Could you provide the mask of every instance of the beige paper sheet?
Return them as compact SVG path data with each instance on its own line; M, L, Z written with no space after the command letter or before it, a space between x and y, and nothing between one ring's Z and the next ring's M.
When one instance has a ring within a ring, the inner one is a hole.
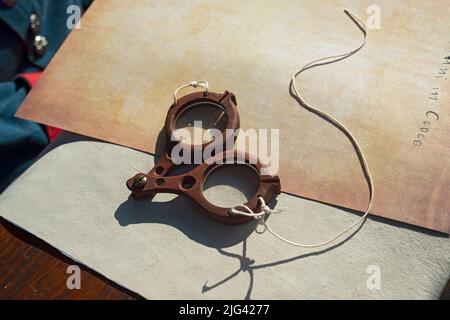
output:
M283 191L337 205L362 210L367 205L368 191L355 152L346 137L330 124L300 108L288 93L291 73L311 60L348 51L360 44L361 34L342 12L346 7L365 20L370 1L144 1L101 0L95 2L82 21L82 29L73 32L51 63L38 84L19 111L18 116L153 153L175 87L195 79L208 79L213 91L230 90L236 94L243 128L280 128L280 173ZM309 103L333 115L347 126L361 143L374 177L376 191L373 214L450 233L450 147L448 141L450 108L447 76L438 74L449 56L450 8L448 1L416 1L377 1L382 13L381 30L369 30L367 46L358 54L344 61L308 71L299 82L302 94ZM419 147L413 147L419 133L423 144ZM420 132L425 125L428 132Z

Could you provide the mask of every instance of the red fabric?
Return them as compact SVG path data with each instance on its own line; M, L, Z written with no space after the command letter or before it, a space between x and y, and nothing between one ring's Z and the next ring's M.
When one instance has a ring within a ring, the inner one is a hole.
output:
M36 72L32 73L25 73L18 75L21 77L27 80L31 87L35 86L35 85L38 81L39 80L42 73L43 72Z
M42 72L36 72L32 73L26 73L20 74L20 77L24 78L30 85L32 88L37 83L41 76ZM62 130L61 129L49 126L45 126L46 128L47 134L50 140L51 141L52 141L60 134Z
M56 138L62 131L61 129L49 126L46 126L48 136L49 136L50 141L52 141L56 139Z

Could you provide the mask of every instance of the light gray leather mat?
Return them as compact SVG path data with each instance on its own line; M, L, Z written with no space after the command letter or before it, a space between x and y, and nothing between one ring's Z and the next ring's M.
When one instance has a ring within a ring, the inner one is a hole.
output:
M362 228L349 239L321 251L300 249L284 244L268 233L254 234L252 224L240 226L224 226L208 219L199 213L196 205L185 199L171 195L158 195L153 203L128 200L129 193L124 182L138 170L147 171L153 166L153 156L115 145L65 133L42 156L29 170L15 181L0 197L0 212L1 216L37 236L63 252L114 281L148 298L172 299L183 298L206 299L240 299L244 298L261 299L381 299L434 299L439 297L450 275L450 240L444 235L394 222L370 218ZM359 217L353 213L293 196L281 194L276 205L284 213L270 216L269 222L275 230L290 239L303 242L318 242L339 231ZM379 274L369 274L367 271L379 270L381 289L369 289L366 282ZM219 196L226 199L230 194L224 190Z

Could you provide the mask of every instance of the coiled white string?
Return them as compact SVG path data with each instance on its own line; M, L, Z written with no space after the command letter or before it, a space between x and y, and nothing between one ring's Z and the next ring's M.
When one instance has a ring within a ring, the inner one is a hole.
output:
M364 36L362 44L357 48L351 52L339 55L322 58L311 62L307 64L302 68L294 73L291 80L291 86L293 93L298 100L301 106L305 108L309 111L325 119L343 131L352 143L360 161L369 187L369 200L367 209L358 221L354 223L328 240L320 243L312 244L303 244L294 242L284 238L272 230L266 222L266 216L278 212L269 208L262 197L259 197L261 212L254 212L248 207L244 205L240 205L230 210L232 214L254 217L264 228L263 232L267 230L276 237L282 241L294 246L305 248L316 248L325 246L330 244L357 226L364 223L372 207L374 195L374 189L373 180L364 154L356 139L344 125L331 116L311 106L302 99L296 85L296 78L305 71L315 67L340 61L349 57L361 50L366 45L367 32L365 24L356 16L347 10L344 10L345 13L362 32Z

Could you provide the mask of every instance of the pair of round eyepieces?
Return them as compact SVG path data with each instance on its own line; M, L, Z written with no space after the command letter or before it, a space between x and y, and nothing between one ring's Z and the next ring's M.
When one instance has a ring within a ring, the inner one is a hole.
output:
M229 181L239 189L239 182L244 182L245 205L255 211L259 209L259 197L263 198L268 203L281 191L280 180L277 176L263 174L263 165L256 159L245 153L234 150L226 150L229 146L234 144L240 126L236 98L234 94L230 92L218 93L206 91L192 93L177 99L175 94L174 102L170 108L167 115L164 128L166 141L165 147L159 160L149 173L139 173L127 181L127 186L132 192L133 199L152 199L156 193L172 193L187 197L198 204L207 216L219 222L227 224L241 224L250 221L251 217L233 215L230 209L243 203L230 204L226 202L227 195L225 191L216 193L218 197L214 197L209 194L211 182L218 179ZM202 161L197 161L199 153Z

